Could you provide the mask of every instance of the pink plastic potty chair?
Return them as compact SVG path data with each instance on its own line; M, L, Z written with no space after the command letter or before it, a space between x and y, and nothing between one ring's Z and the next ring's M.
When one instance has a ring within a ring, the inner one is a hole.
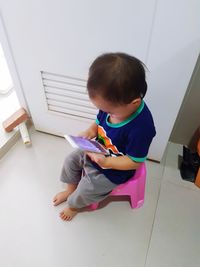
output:
M109 195L110 196L122 196L126 195L130 196L131 203L131 207L134 208L138 208L142 206L144 202L145 189L146 179L146 167L145 163L142 163L140 167L140 168L137 169L133 177L131 178L126 182L122 184L121 184L114 189L113 190ZM94 203L89 206L91 210L96 210L99 204L100 203Z

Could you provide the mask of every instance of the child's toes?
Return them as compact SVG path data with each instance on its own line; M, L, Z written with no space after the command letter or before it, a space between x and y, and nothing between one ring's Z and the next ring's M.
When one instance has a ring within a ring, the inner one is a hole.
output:
M54 199L56 200L53 200L53 205L56 206L59 204L59 200L58 199Z
M53 199L53 203L56 204L57 200L57 198L55 196Z
M68 216L68 215L64 213L64 211L60 213L60 218L63 220L67 220Z
M60 216L63 220L66 216L63 211L62 213L61 211Z
M57 194L53 199L53 204L56 205L58 204L59 200L57 196Z
M67 221L69 220L69 216L67 215L62 215L61 218L62 220Z
M67 221L71 221L73 217L77 214L78 211L76 210L71 210L70 208L66 208L61 212L60 213L60 218L63 220Z

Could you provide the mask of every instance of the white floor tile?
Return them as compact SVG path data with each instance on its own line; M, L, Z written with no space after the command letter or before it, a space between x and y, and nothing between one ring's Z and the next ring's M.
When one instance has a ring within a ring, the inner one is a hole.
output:
M171 143L169 143L168 146L167 151L167 155L166 162L163 175L163 179L164 181L168 181L177 185L185 187L199 192L199 188L198 187L194 185L194 183L184 180L181 177L179 167L179 157L183 155L182 150L182 145Z
M0 212L1 216L0 231L0 249L1 253L0 262L0 266L5 267L23 267L27 266L48 267L66 266L75 267L96 267L109 266L144 267L146 256L148 249L158 197L161 179L159 165L148 163L148 176L147 180L145 204L142 208L133 211L127 201L115 201L111 202L105 207L93 212L84 212L79 214L70 222L63 222L58 216L64 205L64 203L57 207L52 207L51 200L56 193L62 189L59 180L60 170L66 154L72 150L68 145L64 139L49 135L36 132L32 133L32 147L27 148L19 141L0 162Z
M154 227L150 244L146 267L196 267L200 266L200 236L199 232L200 218L200 191L198 192L166 181L162 185Z

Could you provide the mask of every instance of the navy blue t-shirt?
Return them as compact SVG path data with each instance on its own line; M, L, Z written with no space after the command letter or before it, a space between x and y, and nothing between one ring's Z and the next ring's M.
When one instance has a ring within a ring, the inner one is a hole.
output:
M103 111L99 111L96 121L98 125L98 134L97 141L103 145L110 152L110 156L121 156L125 155L132 159L133 161L138 162L144 162L147 156L149 148L153 138L156 133L154 124L152 116L146 104L142 101L138 109L128 118L124 121L114 124L109 122L109 114ZM106 169L102 169L100 166L93 162L94 167L98 169L102 173L112 182L116 184L120 184L126 182L129 178L133 176L135 170L130 170L126 171L122 170Z

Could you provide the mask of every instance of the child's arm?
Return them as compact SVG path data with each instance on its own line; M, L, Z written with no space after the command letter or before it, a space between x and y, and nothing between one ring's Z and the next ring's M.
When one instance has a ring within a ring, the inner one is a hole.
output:
M127 156L111 157L105 157L104 155L93 153L87 152L87 154L90 158L93 161L97 163L100 167L105 168L111 168L117 170L128 170L137 169L140 165L142 163L138 163L134 161Z
M98 126L95 121L94 123L92 123L90 127L86 130L78 134L78 136L80 136L86 138L91 139L97 136L98 128Z

